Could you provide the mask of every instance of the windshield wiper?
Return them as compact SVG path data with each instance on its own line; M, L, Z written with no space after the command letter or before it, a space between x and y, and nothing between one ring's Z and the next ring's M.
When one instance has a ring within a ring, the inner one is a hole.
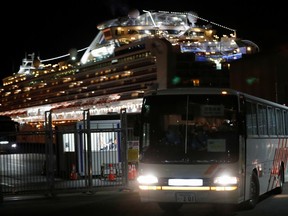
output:
M160 161L161 163L166 164L205 164L216 163L220 163L220 161L218 160L193 160L186 158L187 159L173 160L164 160ZM221 162L223 162L222 160Z

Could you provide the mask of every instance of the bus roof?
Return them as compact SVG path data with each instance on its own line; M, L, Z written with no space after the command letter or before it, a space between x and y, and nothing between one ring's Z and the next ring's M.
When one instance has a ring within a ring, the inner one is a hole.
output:
M260 103L268 104L268 105L280 107L286 109L288 109L287 105L284 105L271 101L255 96L229 88L221 88L205 87L207 88L201 87L194 87L190 88L174 88L155 90L151 90L145 93L144 98L145 96L154 95L177 95L196 94L200 94L198 95L205 94L224 94L241 96L254 101L258 101Z
M152 95L177 95L196 94L221 94L225 91L228 94L239 94L239 92L235 90L227 88L215 88L207 87L209 88L198 87L192 88L171 88L167 89L153 90L146 92L147 93L143 96Z

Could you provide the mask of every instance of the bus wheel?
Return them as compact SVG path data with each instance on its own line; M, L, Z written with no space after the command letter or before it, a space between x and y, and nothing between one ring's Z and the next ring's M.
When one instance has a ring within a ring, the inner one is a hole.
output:
M158 203L158 205L163 211L170 212L175 212L179 210L182 206L184 204L180 203Z
M275 188L275 194L281 194L283 192L283 188L284 176L283 166L281 166L279 172L278 178L279 184L277 188Z
M259 182L258 177L254 171L251 178L250 187L250 193L249 197L250 196L248 201L246 205L244 206L248 209L252 209L255 208L255 207L259 200Z

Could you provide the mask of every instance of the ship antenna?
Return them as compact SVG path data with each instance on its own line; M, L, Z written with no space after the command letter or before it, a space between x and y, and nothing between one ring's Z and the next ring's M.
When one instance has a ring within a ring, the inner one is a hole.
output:
M147 15L151 16L150 17L152 21L154 26L157 27L156 24L157 23L155 23L150 11L144 10L142 11L149 14Z

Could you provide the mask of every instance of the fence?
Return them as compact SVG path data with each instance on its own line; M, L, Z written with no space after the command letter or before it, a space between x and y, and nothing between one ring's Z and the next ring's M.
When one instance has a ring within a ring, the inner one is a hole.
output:
M83 121L60 125L53 127L50 112L45 117L45 123L46 127L42 130L26 131L21 130L16 133L17 140L16 145L0 145L0 191L2 201L4 196L32 193L35 194L51 194L73 192L92 192L101 187L126 187L131 179L130 169L132 164L137 171L138 149L138 138L134 136L132 127L128 127L126 114L121 115L120 119L109 120L109 119L97 121L91 119L84 110Z

